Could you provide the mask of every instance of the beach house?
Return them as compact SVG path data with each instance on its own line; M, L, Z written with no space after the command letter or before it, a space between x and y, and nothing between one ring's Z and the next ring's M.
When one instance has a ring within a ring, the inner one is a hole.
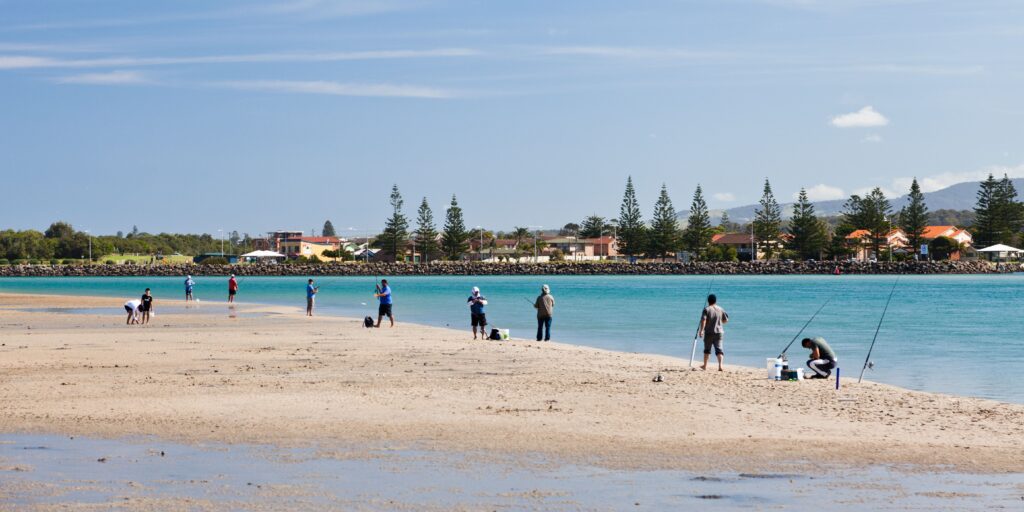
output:
M874 241L871 231L864 229L859 229L849 233L846 237L847 243L852 250L854 258L866 261L878 258L879 254L875 254L874 247ZM909 241L902 229L894 228L889 230L885 236L879 239L879 247L888 249L889 251L908 250Z
M345 241L337 237L315 237L300 236L282 239L279 239L277 243L278 247L277 251L282 254L291 259L302 257L309 258L315 256L322 260L331 259L324 256L324 251L337 251Z
M736 251L737 257L740 261L751 261L752 249L754 238L753 234L748 232L732 232L712 235L711 244L724 247L730 247ZM779 255L784 247L789 235L783 233L779 239L773 242L775 247L774 254ZM763 243L758 243L756 259L761 260L769 259Z
M925 241L930 244L936 239L945 237L950 239L956 244L956 248L949 252L948 257L951 260L959 260L968 253L974 253L973 242L973 236L965 229L950 225L944 226L926 226L922 236Z

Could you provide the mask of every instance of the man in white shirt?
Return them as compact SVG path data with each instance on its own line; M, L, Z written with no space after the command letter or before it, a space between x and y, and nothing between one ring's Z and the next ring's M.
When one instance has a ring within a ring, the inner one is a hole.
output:
M124 305L127 315L126 325L136 324L139 322L139 318L141 305L141 300L128 300Z

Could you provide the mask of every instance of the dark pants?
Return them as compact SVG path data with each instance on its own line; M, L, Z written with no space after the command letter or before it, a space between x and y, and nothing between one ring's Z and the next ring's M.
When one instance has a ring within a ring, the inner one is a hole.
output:
M551 316L546 318L538 318L537 320L538 324L536 340L539 341L550 341L550 332L552 320Z

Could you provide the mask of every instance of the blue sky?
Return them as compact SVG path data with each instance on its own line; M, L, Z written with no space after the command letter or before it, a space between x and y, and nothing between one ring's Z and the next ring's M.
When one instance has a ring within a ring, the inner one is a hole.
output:
M440 225L450 196L457 193L469 226L507 229L517 225L556 227L592 213L616 217L626 176L632 174L647 216L661 184L666 183L678 209L685 209L698 182L714 209L756 202L766 175L784 200L806 186L817 199L835 199L876 185L901 194L915 175L931 190L996 171L1024 177L1024 3L1017 1L836 0L583 1L291 0L137 2L92 0L54 1L0 0L0 166L5 194L0 207L1 227L42 228L59 218L99 234L131 230L215 233L219 229L256 233L279 228L318 229L328 217L340 230L377 231L384 223L390 186L398 183L411 218L421 198L428 196Z

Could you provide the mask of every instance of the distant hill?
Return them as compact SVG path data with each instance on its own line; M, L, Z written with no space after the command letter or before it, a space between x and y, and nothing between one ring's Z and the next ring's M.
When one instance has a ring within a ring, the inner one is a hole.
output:
M975 205L977 192L981 182L965 182L953 185L947 188L924 194L926 203L930 211L943 210L971 210ZM723 210L710 210L713 225L721 219L723 211L727 212L731 221L742 223L750 222L753 218L758 205L747 205ZM847 199L814 202L816 213L820 216L835 216L840 214ZM897 212L909 202L908 196L904 195L897 198L890 198L894 213ZM791 216L793 202L781 204L784 219ZM1024 191L1024 177L1012 180L1018 191ZM690 213L682 210L677 216L684 222Z

